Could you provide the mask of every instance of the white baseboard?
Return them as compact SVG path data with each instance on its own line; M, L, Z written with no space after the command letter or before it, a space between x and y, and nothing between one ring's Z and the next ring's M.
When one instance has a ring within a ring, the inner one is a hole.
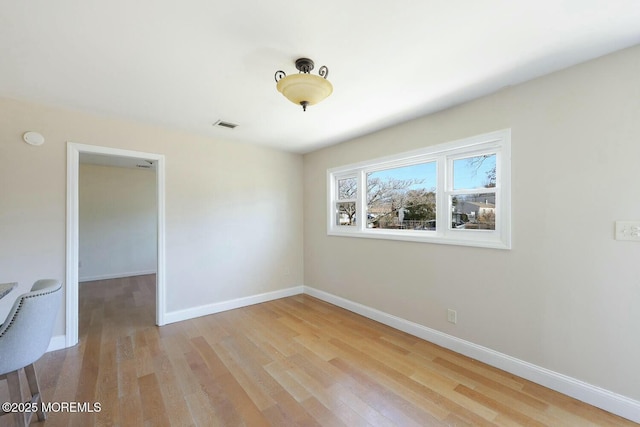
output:
M67 347L66 342L66 335L56 335L51 338L50 343L47 349L47 352L63 349Z
M130 277L143 275L156 274L156 270L147 270L149 271L144 271L121 273L115 273L93 276L89 276L79 277L78 281L79 283L92 281L103 280L115 279L120 278Z
M521 377L610 412L640 424L640 402L624 396L559 373L532 364L464 340L369 307L308 286L303 286L304 293L361 315L446 348Z
M269 301L299 294L303 293L304 286L296 286L289 288L235 299L196 307L172 312L166 313L164 319L166 324L177 322L229 310Z

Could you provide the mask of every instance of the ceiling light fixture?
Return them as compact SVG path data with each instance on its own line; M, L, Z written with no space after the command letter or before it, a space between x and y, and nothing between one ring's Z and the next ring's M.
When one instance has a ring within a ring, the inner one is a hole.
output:
M328 68L325 66L320 67L318 71L319 77L310 73L314 68L314 63L311 59L305 58L300 58L295 61L295 65L300 74L296 74L287 76L284 71L277 71L275 74L275 79L277 83L277 90L283 94L290 101L303 107L303 111L306 111L307 106L316 104L323 100L331 94L333 90L332 84L326 79L328 75Z

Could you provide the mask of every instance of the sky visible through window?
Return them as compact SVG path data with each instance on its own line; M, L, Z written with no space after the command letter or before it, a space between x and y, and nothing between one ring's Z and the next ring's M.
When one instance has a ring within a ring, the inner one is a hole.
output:
M490 184L489 175L492 170L495 178L496 158L496 154L485 156L480 156L461 159L454 161L454 174L453 185L455 190L466 189L482 188Z
M384 181L392 179L403 180L409 180L416 179L425 181L413 184L406 189L409 190L424 188L429 190L436 187L436 162L430 162L428 163L424 163L374 172L368 175L368 178L379 178Z
M467 189L482 188L486 186L489 182L488 174L496 168L496 156L493 154L482 159L479 157L473 157L455 160L454 163L454 185L455 189ZM379 178L384 181L391 179L404 180L421 179L425 181L414 184L407 188L408 190L424 188L431 189L436 187L436 162L429 162L414 165L389 169L378 171L368 174L368 178Z

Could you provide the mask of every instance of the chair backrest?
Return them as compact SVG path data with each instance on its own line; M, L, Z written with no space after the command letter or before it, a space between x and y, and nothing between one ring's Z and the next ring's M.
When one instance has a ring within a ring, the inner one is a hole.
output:
M46 351L50 342L57 313L61 305L62 299L61 282L53 279L45 279L36 281L30 291L17 298L5 321L0 327L0 375L17 370L37 361Z

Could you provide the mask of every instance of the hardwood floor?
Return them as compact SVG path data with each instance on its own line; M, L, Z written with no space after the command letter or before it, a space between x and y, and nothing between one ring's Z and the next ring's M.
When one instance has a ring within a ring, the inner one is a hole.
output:
M48 353L36 364L45 400L52 402L100 402L102 411L91 413L50 412L46 426L79 426L102 425L125 426L262 426L314 425L335 426L441 426L527 425L536 426L630 426L636 424L504 372L308 296L300 295L160 327L154 326L155 276L138 277L80 284L80 344L74 348Z

